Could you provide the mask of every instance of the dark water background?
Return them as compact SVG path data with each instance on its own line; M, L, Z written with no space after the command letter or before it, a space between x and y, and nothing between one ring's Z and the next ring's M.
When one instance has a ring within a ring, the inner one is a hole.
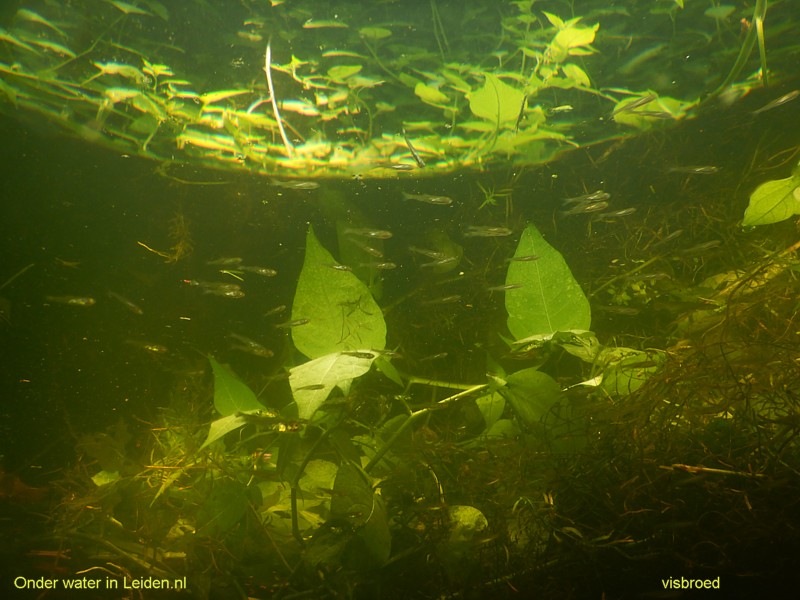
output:
M586 291L615 273L615 264L647 259L651 254L636 250L679 228L686 230L665 259L671 275L688 286L722 270L742 267L763 248L780 246L793 230L790 223L744 233L737 225L753 187L765 179L786 176L792 165L774 166L769 157L792 146L800 105L791 104L755 120L748 112L782 91L758 92L732 109L710 113L674 129L639 136L599 163L600 150L581 151L551 165L526 171L515 183L512 213L507 221L503 204L478 210L483 198L476 182L502 187L516 172L466 173L433 179L323 181L319 191L299 191L274 188L263 178L183 168L181 178L222 185L185 185L157 175L155 165L3 120L2 231L3 281L31 262L35 265L1 292L11 305L9 322L1 326L4 453L7 468L24 468L29 461L55 468L68 456L72 435L100 428L122 415L148 418L179 374L203 368L205 354L220 355L252 378L278 370L287 336L273 325L289 319L290 309L279 315L264 316L278 305L291 306L308 224L313 223L324 244L337 255L334 225L324 207L327 194L340 194L376 228L391 229L395 235L385 246L386 259L399 264L395 271L386 271L380 306L388 307L389 347L398 347L413 360L448 351L446 364L417 363L423 375L479 380L484 371L482 347L496 348L505 320L502 294L488 294L484 288L504 283L504 259L512 254L518 238L462 238L461 233L468 224L507 225L518 232L532 219L565 258ZM206 262L225 256L243 256L245 263L271 267L280 273L275 278L246 277L244 299L228 299L203 294L182 280L227 280ZM459 276L427 274L407 246L425 246L422 233L430 227L445 231L466 249ZM637 214L594 224L587 216L559 217L561 199L597 189L612 192L611 211L635 206ZM659 321L653 314L625 318L594 311L593 327L599 336L660 336ZM170 247L169 224L180 212L188 224L194 248L189 257L172 264L138 246L138 240L165 251ZM277 354L267 361L230 351L230 331L257 339ZM453 207L430 206L403 200L402 192L447 194L456 200ZM719 165L720 173L704 177L667 173L671 165ZM46 302L45 296L94 296L96 306L76 307ZM723 245L695 256L681 257L681 250L717 238ZM139 305L145 313L137 316L106 294L110 289ZM463 297L456 305L427 304L429 300L456 292ZM164 355L149 353L137 343L161 344L170 351Z

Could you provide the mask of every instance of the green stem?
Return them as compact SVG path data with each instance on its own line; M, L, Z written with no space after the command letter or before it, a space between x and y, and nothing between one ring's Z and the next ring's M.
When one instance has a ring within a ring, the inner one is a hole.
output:
M364 468L365 472L369 473L372 468L378 463L397 441L411 426L414 423L434 410L438 410L477 391L481 391L488 388L489 384L481 384L479 385L471 386L428 407L412 412L407 419L384 444L376 453Z
M704 103L719 96L722 92L726 90L736 78L744 67L751 54L756 41L757 33L757 22L763 22L767 9L767 0L757 0L754 10L752 21L733 67L725 79L703 102Z

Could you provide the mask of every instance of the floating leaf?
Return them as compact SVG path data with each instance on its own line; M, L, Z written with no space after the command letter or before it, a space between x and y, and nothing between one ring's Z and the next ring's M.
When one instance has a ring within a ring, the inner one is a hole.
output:
M255 394L229 370L210 357L209 358L214 377L214 404L217 411L224 417L240 412L267 410L256 398Z
M566 77L573 81L577 86L590 87L591 83L589 78L585 71L576 65L569 63L563 65L562 69Z
M106 0L107 2L126 14L134 14L150 16L152 14L130 3L119 0Z
M519 114L524 96L523 92L505 83L494 75L486 73L484 86L469 95L470 108L473 114L490 121L498 126L503 123L516 121Z
M414 91L417 96L425 102L432 105L437 106L445 105L449 103L449 98L435 87L420 82L416 84Z
M339 65L329 69L327 73L330 79L336 82L343 82L348 78L360 72L364 68L360 65Z
M386 327L381 310L366 285L351 272L332 268L338 264L331 255L319 242L310 226L307 237L305 260L299 278L291 314L294 320L309 319L308 323L292 328L292 338L296 348L310 359L325 356L337 351L364 348L379 350L385 349Z
M508 290L505 295L505 302L508 315L508 328L516 340L538 335L551 336L557 331L588 330L591 320L590 304L560 253L547 243L534 225L530 223L522 233L515 256L538 255L539 259L532 261L510 261L505 284L521 284L520 288Z
M365 27L359 30L360 36L369 40L374 41L386 38L392 35L391 30L383 28L377 27Z
M250 90L242 89L237 90L223 90L202 94L199 98L203 105L211 104L234 97L245 94L250 93Z
M370 370L373 360L377 357L377 353L368 351L357 351L348 353L336 352L307 362L291 369L289 381L295 401L298 407L298 415L300 419L310 419L314 413L324 402L335 387L339 387L346 393L352 380L364 374Z
M782 221L800 213L800 174L796 174L791 177L784 179L768 181L762 184L751 194L749 202L744 214L742 225L747 226L765 225Z
M556 35L547 50L547 55L552 62L559 63L566 59L570 55L584 55L592 52L589 50L581 50L581 47L590 45L594 40L596 31L600 28L598 23L592 27L571 26L561 29Z

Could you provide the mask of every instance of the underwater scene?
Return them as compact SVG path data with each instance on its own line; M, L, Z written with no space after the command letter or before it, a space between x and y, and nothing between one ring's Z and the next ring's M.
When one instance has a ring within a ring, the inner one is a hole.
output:
M493 598L613 599L794 597L800 583L800 254L800 7L789 0L18 0L0 5L0 233L0 595L5 598L392 599L446 600Z

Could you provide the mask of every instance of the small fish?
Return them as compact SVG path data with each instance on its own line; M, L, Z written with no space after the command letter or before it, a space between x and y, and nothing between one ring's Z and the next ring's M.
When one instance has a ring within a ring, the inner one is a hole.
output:
M601 201L606 201L610 199L611 195L603 190L597 190L597 191L583 195L562 200L562 204L567 205L567 204L586 203Z
M448 257L445 253L441 252L418 247L414 246L410 246L409 249L412 252L419 254L435 260L441 260Z
M520 108L515 124L514 131L518 132L521 124L524 117L525 111L527 104L527 94L524 94L522 100Z
M505 260L509 261L522 262L530 262L535 261L540 259L540 255L523 255L525 256L512 257Z
M613 117L619 114L632 111L651 102L656 99L657 96L654 94L649 94L622 106L612 111L609 116Z
M361 359L372 359L376 355L370 352L358 351L342 351L341 354L347 356L353 357Z
M504 237L513 234L513 230L505 227L495 226L468 226L463 233L463 237Z
M657 281L667 279L671 279L670 275L664 272L658 272L654 273L635 273L631 275L625 277L622 279L629 281L640 281L644 282L651 281Z
M683 255L698 255L720 246L723 243L719 240L710 240L710 241L698 244L692 247L679 251L678 254Z
M634 316L640 314L640 309L633 307L614 305L594 305L593 308L599 311L609 314L624 316Z
M453 202L453 199L447 196L426 194L411 194L403 192L404 199L409 200L414 200L434 205L450 206Z
M246 266L242 265L238 267L238 271L239 270L256 274L265 277L272 277L277 275L277 271L273 269L265 267L253 266Z
M508 291L518 289L524 287L524 284L516 283L511 284L501 285L487 288L487 291L491 292L502 291Z
M443 258L432 262L425 263L419 264L420 268L436 268L448 266L453 264L459 262L459 257L455 256L447 256Z
M418 166L405 163L394 163L390 161L383 161L377 162L372 164L371 169L388 169L400 172L401 171L410 171L415 170Z
M367 263L360 263L359 266L361 267L379 270L393 270L398 266L392 262L369 262Z
M604 213L597 215L601 218L614 218L628 216L635 213L637 209L634 207L630 207L628 208L622 209L615 211Z
M302 319L298 319L274 325L277 328L290 328L304 325L310 322L310 319L304 318L300 318Z
M578 204L572 208L565 211L561 211L561 216L568 216L598 212L605 209L609 206L608 202L604 201Z
M376 258L380 259L384 258L384 254L379 250L375 248L361 242L355 239L350 239L351 243L366 253Z
M46 296L45 299L48 302L63 304L71 306L76 306L87 307L92 306L96 303L95 299L91 297L73 296Z
M668 119L676 119L675 115L665 111L632 111L630 114L638 116L646 117L650 118L667 120Z
M284 180L272 179L270 182L271 185L287 189L307 191L318 189L321 185L318 183L313 181L297 180Z
M342 232L346 235L353 235L370 238L379 239L388 239L392 237L392 233L390 231L382 230L376 230L360 228L352 228L346 229Z
M280 313L285 311L288 307L285 305L279 305L263 314L265 315L263 316L272 316Z
M352 272L352 268L346 265L335 263L325 265L334 270L345 272Z
M304 386L295 389L295 391L312 391L321 390L325 388L325 384L312 384Z
M207 265L214 266L237 266L241 264L243 258L237 257L222 257L217 259L206 262Z
M709 175L714 174L720 171L720 168L716 166L675 166L677 167L671 167L666 171L669 173L695 174L700 175Z
M772 101L751 113L753 115L757 115L783 105L797 98L800 94L800 90L794 90Z
M201 287L205 292L227 292L241 290L241 286L239 284L226 282L211 282L188 280L191 281L190 285Z
M440 353L421 358L420 357L419 362L424 362L443 359L450 355L446 352L441 352L443 353Z
M137 305L128 299L121 295L110 290L106 293L112 299L116 300L124 306L131 312L137 315L143 315L144 313L142 309Z
M452 295L436 298L431 299L421 302L422 305L435 305L448 304L458 302L462 299L461 295L454 294Z
M415 162L419 168L424 168L426 165L422 158L412 144L406 133L405 129L403 127L402 131L403 137L408 148Z
M203 293L205 294L234 299L239 299L245 297L245 292L240 289L210 288L209 288L205 289Z
M125 343L136 347L142 350L155 354L166 354L169 352L168 348L160 344L153 343L145 341L137 340L126 340Z
M675 239L684 233L684 229L677 229L666 236L654 244L653 243L652 249L662 245L667 243Z
M268 358L273 356L273 352L254 340L235 333L230 333L229 336L240 343L242 345L235 345L231 347L234 349L239 350L259 357Z

